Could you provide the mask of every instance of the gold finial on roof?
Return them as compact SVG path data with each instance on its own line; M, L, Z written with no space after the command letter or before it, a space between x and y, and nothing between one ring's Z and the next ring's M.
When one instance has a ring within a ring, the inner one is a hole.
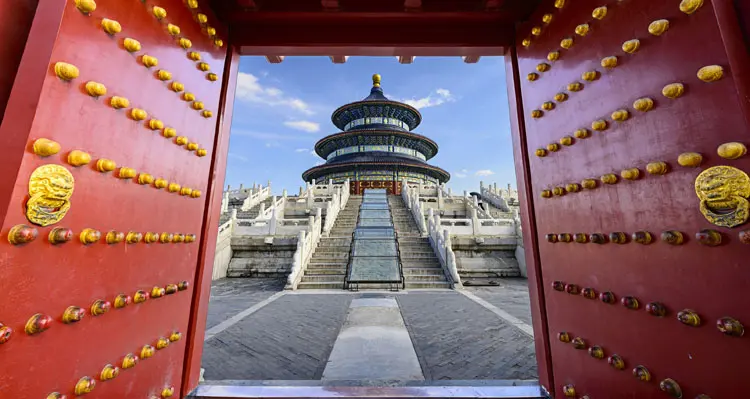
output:
M378 74L374 74L372 75L373 87L380 87L381 80L381 76Z

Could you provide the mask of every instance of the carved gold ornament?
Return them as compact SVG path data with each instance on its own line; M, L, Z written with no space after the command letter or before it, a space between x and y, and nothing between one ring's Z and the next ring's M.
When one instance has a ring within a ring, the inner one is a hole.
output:
M544 14L542 17L542 22L545 24L550 24L553 19L553 14Z
M161 189L167 187L168 183L167 180L166 180L162 178L159 178L154 181L154 187L158 189Z
M95 11L96 7L96 4L94 0L75 0L75 4L77 9L81 12L87 14L91 13L91 12Z
M610 56L603 58L601 61L601 66L605 68L613 68L617 66L618 62L618 60L616 56Z
M607 14L607 8L606 6L602 6L594 9L592 13L592 17L599 20L603 19Z
M563 8L565 4L565 0L555 0L554 5L554 7L559 9Z
M531 43L531 40L527 38L526 38L522 40L522 46L527 47L529 47Z
M167 387L162 389L161 396L163 398L168 398L174 395L175 390L174 387Z
M546 63L541 63L536 66L537 71L541 72L545 72L549 70L550 69L550 65Z
M548 52L547 59L552 62L558 60L560 56L560 54L558 51L554 51L549 53Z
M623 170L622 170L620 174L623 179L630 180L636 180L640 177L640 173L639 169L635 168L631 168Z
M532 35L539 36L541 33L541 28L539 27L533 27L531 30Z
M108 244L116 244L121 242L125 239L125 235L123 232L113 231L109 231L106 235L105 239ZM115 308L121 308L125 306L130 303L130 297L123 294L121 294L116 297L114 302Z
M199 147L199 145L197 143L189 142L186 147L188 151L194 151L198 149Z
M192 189L187 187L182 187L179 192L180 195L186 196L190 196L192 193Z
M682 0L679 6L679 10L689 15L694 13L696 11L703 5L704 1L702 0Z
M157 340L156 345L156 349L160 350L163 349L167 348L169 346L170 342L166 337L161 337Z
M709 222L715 225L723 227L733 227L738 226L746 222L749 216L750 204L747 199L750 195L750 179L746 173L734 167L721 165L709 168L700 173L695 181L695 190L700 202L700 211Z
M154 179L152 175L145 173L140 173L138 176L137 182L140 184L144 185L148 185L152 183L153 183Z
M542 191L540 194L541 197L544 198L551 198L552 196L552 191L547 189L543 190Z
M193 198L199 198L202 194L202 192L198 190L193 190L191 194L189 195Z
M581 186L577 183L569 183L571 184L567 184L565 188L567 192L575 193L581 191Z
M648 27L648 30L652 35L659 36L661 35L669 29L669 21L665 19L661 19L652 22Z
M586 189L595 189L597 186L597 181L594 179L583 179L581 183L581 186Z
M669 169L668 164L664 162L660 161L655 162L647 163L646 170L649 174L656 175L663 175L667 173Z
M172 343L173 342L179 341L181 339L182 335L181 333L177 331L174 331L170 334L169 339ZM176 289L176 284L175 287Z
M75 385L74 390L75 395L83 395L89 393L93 391L96 385L96 380L91 377L85 376L80 379Z
M717 154L723 158L732 160L737 159L743 156L747 153L747 149L745 145L739 142L730 142L720 145L717 149Z
M627 41L623 43L622 48L626 53L632 54L638 51L638 50L640 46L640 41L637 39L633 39Z
M536 73L532 72L532 73L527 74L527 80L530 81L535 81L538 79L539 75Z
M70 208L70 199L73 193L75 183L73 175L63 166L52 164L47 164L36 168L29 178L29 198L26 204L26 217L32 223L41 226L51 225L62 220Z
M134 120L138 121L145 120L148 116L147 112L145 110L137 108L132 108L130 114L130 115Z
M170 80L172 79L172 75L170 72L163 70L159 70L157 73L157 78L160 80L165 81Z
M147 55L145 55L141 57L142 64L148 68L153 67L158 65L158 59L155 57Z
M559 141L559 143L565 146L570 146L574 144L574 141L572 137L570 136L563 136Z
M572 385L564 385L562 390L565 397L569 397L574 398L576 397L576 391L574 386Z
M621 122L627 120L630 116L629 111L625 109L615 111L611 114L611 118L615 121Z
M39 139L35 140L32 146L33 152L38 155L44 157L50 156L58 153L61 148L60 144L54 141L44 138Z
M142 359L146 359L151 357L154 355L155 351L154 347L150 345L144 345L141 350L140 353L140 358Z
M607 121L603 120L595 120L597 121L592 122L592 129L596 131L603 131L607 129L608 125Z
M535 155L538 157L545 157L547 154L547 150L543 148L540 148L535 150Z
M118 172L118 177L121 179L131 179L135 177L137 173L133 168L124 167L120 167L119 171Z
M101 25L104 31L108 34L113 35L121 32L121 26L118 21L113 20L105 18L103 18L101 22Z
M670 378L666 378L659 383L659 386L662 391L675 398L682 398L683 394L681 389L678 383L674 380Z
M201 110L205 107L204 106L203 102L199 101L194 101L191 105L192 108L196 110Z
M597 79L599 75L598 71L594 71L588 71L583 73L581 78L586 81L593 81Z
M561 196L565 195L566 192L564 187L555 187L554 189L553 187L552 193L556 196Z
M568 49L572 47L574 42L572 38L566 38L561 41L560 46L565 49Z
M204 110L202 111L201 112L201 116L205 117L203 118L209 118L213 116L212 111L208 110Z
M558 93L554 96L554 100L558 102L563 102L567 100L568 99L568 95L565 93Z
M160 130L164 128L164 125L162 121L160 120L155 119L151 119L148 123L148 127L153 130Z
M637 110L642 112L646 112L652 109L654 105L654 101L648 97L644 97L644 98L637 99L633 104L633 108Z
M162 135L167 138L171 138L176 136L176 129L169 127L163 129Z
M590 136L590 132L586 129L577 129L574 133L574 137L580 139L584 139L589 137Z
M697 167L701 165L702 161L702 156L700 153L690 152L679 154L678 159L678 164L684 167Z
M701 68L697 73L699 79L705 82L712 82L720 80L723 76L723 68L718 65L712 65L706 66Z
M168 31L170 35L175 36L179 35L181 31L181 30L178 26L170 23L170 24L167 25L167 31Z
M198 62L198 67L201 71L206 72L210 70L210 66L209 64L204 62L200 62L199 64Z
M208 73L206 76L209 81L217 81L218 79L218 75L214 73Z
M531 117L534 118L540 118L543 116L543 112L540 110L536 110L536 109L531 111Z
M136 52L141 50L141 46L140 42L134 39L130 38L125 38L123 41L123 47L129 52Z
M202 148L201 148L196 151L196 155L199 157L202 157L207 155L207 150Z
M79 238L82 244L89 245L97 242L101 237L101 233L95 229L87 228L79 233Z
M182 146L182 145L186 145L188 142L188 138L184 136L178 136L175 140L175 144Z
M193 61L199 61L201 60L201 56L200 53L193 51L191 51L187 53L188 58Z
M178 42L178 43L182 48L187 49L191 48L192 47L192 43L189 39L185 38L180 38Z
M666 97L672 99L678 98L684 94L684 85L680 83L673 83L665 86L662 90L662 94Z
M560 145L557 143L549 143L546 148L550 151L552 152L556 152L560 150Z
M110 104L113 108L117 109L128 108L130 104L128 99L123 97L115 96L113 96L110 100Z
M106 173L106 172L110 172L116 169L116 164L114 161L107 159L99 159L96 164L96 167L98 171Z
M583 90L583 84L582 84L578 82L574 82L569 84L568 83L567 90L573 92L577 92Z
M115 378L119 375L120 369L117 367L110 364L107 364L102 370L100 374L100 380L105 381L111 380Z
M600 177L600 181L603 183L608 184L616 184L618 181L617 175L613 174L605 174Z
M206 34L210 37L214 37L216 34L216 29L212 27L208 26L206 28Z
M67 160L70 165L75 166L82 166L87 164L91 162L91 157L88 153L78 150L72 150L68 155Z
M156 18L161 20L167 16L167 13L165 9L161 7L155 6L152 9L153 14Z
M106 87L102 84L94 81L89 81L84 86L86 91L90 96L94 97L98 97L106 95L107 91Z
M547 101L542 104L542 109L548 111L552 110L555 108L555 104L552 102Z
M184 86L182 83L175 81L174 81L170 83L170 89L175 92L181 92L184 90Z
M175 183L170 183L168 186L168 191L173 193L179 191L181 187L179 184Z
M187 92L185 92L182 97L184 101L189 101L187 102L195 101L195 95L191 93Z
M579 24L575 29L575 33L581 36L584 36L588 34L589 30L590 29L588 24Z
M206 15L202 13L197 13L195 18L198 23L202 24L206 23L208 19Z
M54 66L54 70L56 75L61 79L67 81L73 80L79 76L80 72L76 66L68 63L62 62L57 62Z
M199 5L198 4L197 0L187 0L187 4L188 8L193 9L197 9Z

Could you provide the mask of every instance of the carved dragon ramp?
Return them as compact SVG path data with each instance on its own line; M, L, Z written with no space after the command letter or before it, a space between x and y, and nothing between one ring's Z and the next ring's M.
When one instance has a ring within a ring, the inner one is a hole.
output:
M222 77L227 50L208 11L200 9L195 1L115 1L74 0L59 2L41 2L21 67L44 71L31 84L15 86L10 102L32 95L39 99L34 114L6 115L6 121L28 117L29 130L12 132L29 138L14 170L3 171L18 174L4 215L0 291L0 390L2 398L151 398L182 397L181 386L187 353L186 341L202 232L222 87ZM54 39L42 30L57 32Z
M750 288L748 202L750 192L748 144L748 102L742 99L748 88L739 69L746 68L737 19L731 2L719 0L647 1L556 0L543 2L528 23L517 28L517 60L508 63L518 82L521 139L517 143L528 172L527 193L535 229L527 230L525 240L538 242L538 255L529 254L529 264L534 263L540 298L535 310L549 337L537 344L539 360L550 365L551 374L539 376L554 397L589 398L730 398L744 396L748 373L743 361L750 356L750 339L744 330L750 321L747 293Z

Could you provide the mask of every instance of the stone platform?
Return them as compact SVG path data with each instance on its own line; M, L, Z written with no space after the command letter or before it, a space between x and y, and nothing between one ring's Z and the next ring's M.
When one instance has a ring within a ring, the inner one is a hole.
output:
M373 382L456 380L535 380L537 376L527 291L524 296L525 281L503 280L503 286L487 288L475 287L460 291L442 290L409 290L397 292L349 292L337 290L282 291L283 280L223 279L214 282L209 309L209 328L204 348L203 366L205 380L288 381L355 380L365 384Z

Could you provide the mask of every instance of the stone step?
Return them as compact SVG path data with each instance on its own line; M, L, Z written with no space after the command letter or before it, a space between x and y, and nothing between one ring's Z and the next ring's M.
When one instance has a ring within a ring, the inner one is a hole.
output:
M494 279L506 277L516 277L520 276L520 272L518 269L510 268L508 269L498 269L486 272L468 271L459 269L458 272L461 279Z
M351 290L354 290L354 287L361 291L366 290L380 290L378 291L386 290L390 290L393 288L402 289L402 285L399 283L394 283L393 285L385 283L361 283L357 285L352 285Z
M407 281L406 286L407 289L436 289L434 288L450 289L451 285L446 281L435 281L425 282L421 281L417 282L413 282Z
M405 275L406 282L423 282L442 281L446 281L445 276L443 275L416 275L410 274L409 276Z
M416 275L437 275L444 276L443 270L438 264L438 267L403 267L403 272L405 276Z
M326 262L312 263L316 260L311 259L311 263L308 264L307 269L308 270L332 269L347 268L348 260L340 262Z
M346 252L347 253L350 251L351 245L327 245L329 246L323 245L319 245L316 249L315 254L320 253L342 252Z
M343 283L345 279L345 274L331 275L308 275L306 274L302 277L301 282L321 282L326 283L335 282L339 282Z
M424 261L413 261L402 259L401 262L403 268L440 268L441 266L438 260L436 259L433 261L426 262Z
M310 268L309 265L305 272L304 276L330 275L346 275L346 267L326 268Z
M300 282L297 289L334 289L339 290L343 289L343 285L344 285L343 281L339 282L340 281L333 281L329 282Z

